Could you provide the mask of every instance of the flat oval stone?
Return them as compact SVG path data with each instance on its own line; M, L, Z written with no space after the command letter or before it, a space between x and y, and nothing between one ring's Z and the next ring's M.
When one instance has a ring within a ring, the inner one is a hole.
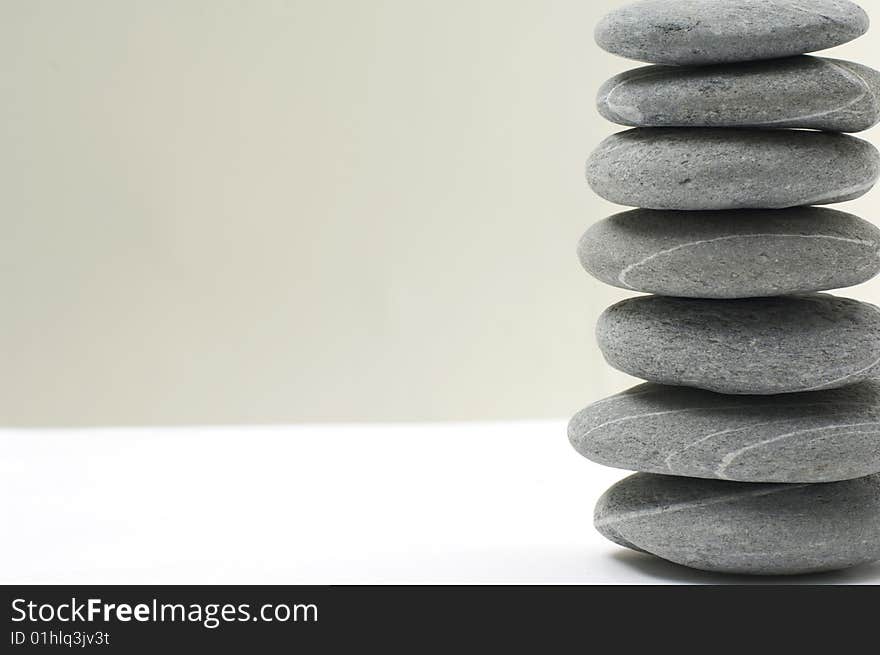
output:
M880 309L870 304L824 294L733 300L707 300L646 296L629 299L612 306L601 315L596 330L600 348L609 364L625 373L656 383L695 387L726 394L757 394L762 395L831 389L863 381L880 374Z
M669 475L748 482L817 483L846 480L880 472L880 381L868 381L841 389L769 396L729 396L692 388L644 384L591 405L574 416L568 426L569 439L578 452L592 461L616 468Z
M640 473L625 479L610 488L598 501L594 514L594 525L600 533L617 544L693 568L714 572L762 575L802 574L842 569L880 559L880 475L824 484L753 484L677 477Z
M743 210L722 212L634 210L614 215L591 226L579 241L578 254L584 268L600 281L622 288L663 295L698 298L743 298L795 294L847 287L865 282L880 273L880 229L851 214L819 207L798 207L784 210Z
M872 188L880 175L880 153L868 142L846 135L800 130L736 130L721 128L638 128L613 135L602 142L587 161L587 182L597 194L613 203L643 208L681 210L715 210L761 208L785 208L794 206L831 204L857 198Z
M658 64L693 64L698 65L778 58L821 50L846 43L864 34L869 26L868 16L859 6L847 0L646 0L621 7L604 16L595 29L595 40L604 50L627 58Z
M841 60L804 56L787 59L705 67L648 66L628 71L609 79L600 89L597 102L599 111L610 122L637 127L729 127L806 128L844 132L859 132L880 123L880 73L863 65Z

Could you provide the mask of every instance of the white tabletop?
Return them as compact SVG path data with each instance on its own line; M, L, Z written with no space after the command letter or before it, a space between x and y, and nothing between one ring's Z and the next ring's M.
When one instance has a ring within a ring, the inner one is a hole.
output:
M145 584L575 583L616 584L780 582L718 576L695 572L620 548L604 540L591 526L592 505L605 488L627 473L592 464L575 453L567 442L564 421L557 422L413 425L318 426L0 431L0 583ZM879 583L880 565L845 572L781 581L821 583Z

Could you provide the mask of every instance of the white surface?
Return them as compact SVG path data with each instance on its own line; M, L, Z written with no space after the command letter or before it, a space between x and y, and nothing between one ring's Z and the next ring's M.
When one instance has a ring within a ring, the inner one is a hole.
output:
M745 581L695 572L616 547L599 536L591 526L592 505L604 489L627 473L599 467L578 456L567 443L564 422L373 426L329 426L21 431L0 431L0 523L0 583L231 583L323 584L334 583L717 583ZM880 583L880 565L784 582Z

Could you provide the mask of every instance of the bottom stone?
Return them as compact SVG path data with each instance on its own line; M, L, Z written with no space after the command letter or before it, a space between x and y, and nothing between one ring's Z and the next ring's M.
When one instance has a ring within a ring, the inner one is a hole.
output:
M762 575L792 575L842 569L880 559L880 474L839 482L812 484L763 484L684 478L638 472L613 486L598 501L594 515L595 526L604 536L617 544L693 568L716 572Z

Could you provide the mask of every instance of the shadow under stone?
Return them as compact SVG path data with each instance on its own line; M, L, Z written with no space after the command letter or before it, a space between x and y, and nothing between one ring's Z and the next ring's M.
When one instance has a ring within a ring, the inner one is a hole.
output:
M622 550L611 555L615 560L651 578L663 580L671 583L721 585L815 585L870 584L880 584L880 561L843 570L802 575L782 576L755 576L713 573L689 568L652 555L626 550Z

